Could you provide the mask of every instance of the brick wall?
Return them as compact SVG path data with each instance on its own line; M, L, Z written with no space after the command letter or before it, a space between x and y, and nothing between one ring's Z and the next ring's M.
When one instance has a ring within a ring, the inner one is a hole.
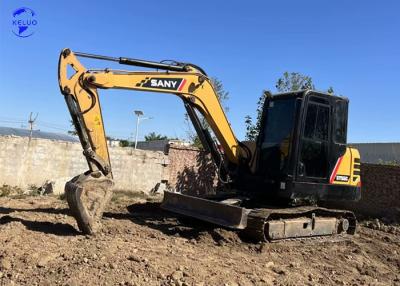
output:
M357 213L372 216L383 216L395 214L400 214L400 166L393 166L373 164L367 164L363 163L361 166L361 173L362 187L361 200L358 202L345 203L329 204L331 206L349 209L354 211Z
M371 164L361 164L362 185L362 198L357 206L359 210L372 215L377 215L381 214L383 215L387 212L391 212L396 208L400 209L400 166L394 166Z
M202 196L214 193L214 188L217 184L216 179L216 170L212 162L210 157L205 155L204 151L200 151L198 148L169 145L168 154L170 160L169 171L169 184L175 189L187 194Z

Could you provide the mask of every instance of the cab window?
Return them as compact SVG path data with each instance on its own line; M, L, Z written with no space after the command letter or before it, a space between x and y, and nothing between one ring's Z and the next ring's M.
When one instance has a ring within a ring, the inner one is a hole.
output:
M327 168L328 164L328 151L330 108L328 105L310 102L308 105L303 133L301 148L301 157L299 169L300 175L308 177L321 178L326 178L328 170Z
M337 100L335 106L335 114L334 135L334 139L335 143L344 144L346 144L347 140L347 120L348 106L348 102L344 100Z

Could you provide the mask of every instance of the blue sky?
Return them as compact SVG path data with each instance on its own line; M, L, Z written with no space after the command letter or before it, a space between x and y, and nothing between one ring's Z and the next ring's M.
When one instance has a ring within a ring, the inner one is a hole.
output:
M400 141L400 96L398 87L400 82L400 1L322 1L318 0L302 1L92 1L49 1L44 0L18 1L2 0L0 6L0 126L20 126L22 119L26 121L31 111L39 113L37 129L64 133L69 127L69 115L63 98L59 92L57 78L57 64L60 50L65 47L78 51L113 56L123 56L157 61L171 59L195 63L205 69L209 75L218 77L230 93L228 117L238 138L243 140L245 132L244 118L247 114L254 115L257 100L263 89L274 89L275 81L285 71L299 72L311 76L318 89L325 90L332 85L336 93L346 96L350 99L349 142L385 142ZM187 128L184 122L184 109L180 100L172 95L110 90L100 91L106 128L109 135L121 138L128 138L135 131L135 118L132 111L139 108L154 119L141 122L140 137L152 131L174 137L185 137ZM34 35L27 38L16 37L12 32L12 12L19 7L28 7L35 11L38 23ZM84 64L89 68L119 67L108 63L85 60Z

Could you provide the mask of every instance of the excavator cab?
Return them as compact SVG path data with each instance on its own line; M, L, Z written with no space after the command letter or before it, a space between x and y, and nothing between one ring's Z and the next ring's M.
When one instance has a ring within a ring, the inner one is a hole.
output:
M347 147L346 143L348 108L348 98L312 91L300 91L298 92L284 93L266 97L264 105L261 127L257 142L256 155L256 175L259 179L255 191L270 195L276 195L282 198L286 198L298 203L305 200L313 202L321 201L342 200L352 201L360 199L360 186L359 155L357 150Z

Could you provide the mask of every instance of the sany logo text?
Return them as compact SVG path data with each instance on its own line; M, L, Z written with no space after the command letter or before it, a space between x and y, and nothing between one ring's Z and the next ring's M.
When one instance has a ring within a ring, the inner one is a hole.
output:
M170 90L174 90L181 91L186 83L186 79L180 78L164 78L148 77L150 78L146 78L139 83L136 84L137 87L155 88L159 89Z
M176 85L177 85L177 81L175 80L165 80L151 79L151 86L154 87L160 87L171 88L175 89Z

